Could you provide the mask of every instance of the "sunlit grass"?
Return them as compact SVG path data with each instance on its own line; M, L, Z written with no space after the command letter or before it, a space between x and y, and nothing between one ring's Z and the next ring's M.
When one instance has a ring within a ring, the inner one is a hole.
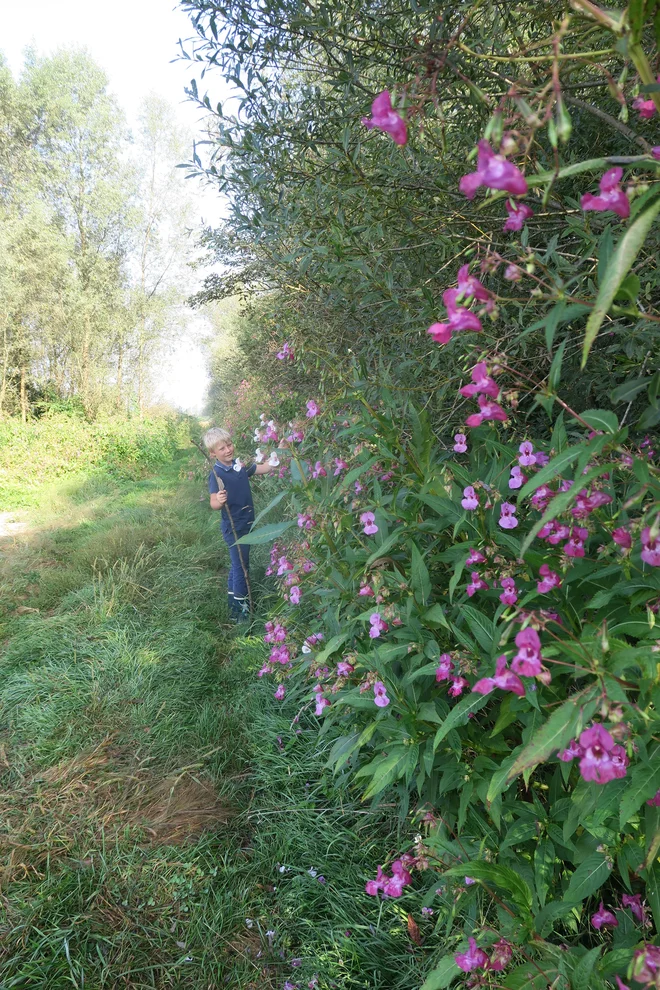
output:
M324 771L325 753L316 751L317 731L304 718L294 727L294 704L273 705L272 688L254 677L264 653L256 628L241 637L226 623L223 546L199 483L179 481L175 464L154 478L131 484L105 478L53 486L21 539L14 539L0 566L0 844L2 899L0 907L0 986L51 988L280 988L287 979L303 988L318 973L319 987L417 988L422 982L422 963L405 933L406 912L392 902L384 910L364 893L364 882L400 841L385 815L351 801ZM257 576L262 568L265 550L254 562Z

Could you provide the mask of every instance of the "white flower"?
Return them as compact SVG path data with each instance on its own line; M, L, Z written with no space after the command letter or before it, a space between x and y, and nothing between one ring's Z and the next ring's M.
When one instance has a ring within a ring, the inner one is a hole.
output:
M240 459L241 458L237 458L233 466L233 470L236 472L240 472L243 467L243 465Z
M264 457L263 453L259 447L257 447L255 453L255 462L258 464L262 463L264 459Z
M301 651L302 649L302 653L307 654L311 653L312 651L309 645L305 642L302 646Z
M260 430L256 429L255 430L254 434L254 438L253 438L255 443L259 443L261 440L261 434Z
M280 462L275 452L273 452L270 457L268 461L269 465L274 467L279 466Z
M266 423L266 415L263 413L261 413L259 418L262 425Z
M253 927L254 923L252 919L246 917L245 922L246 926L250 929Z
M317 876L317 871L313 868L311 868L307 871L310 876L314 878Z

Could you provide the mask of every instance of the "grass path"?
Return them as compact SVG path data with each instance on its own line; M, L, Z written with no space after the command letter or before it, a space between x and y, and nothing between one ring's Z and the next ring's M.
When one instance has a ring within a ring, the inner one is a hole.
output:
M181 459L154 477L132 484L97 476L45 490L41 507L21 517L28 527L0 539L0 987L69 988L280 988L288 980L303 989L318 976L318 987L418 987L422 967L400 924L393 926L363 892L364 881L393 841L381 814L346 804L325 777L312 723L291 724L295 712L274 706L271 689L254 678L264 651L258 637L241 636L224 624L223 561L214 519L200 500L200 483L180 480Z

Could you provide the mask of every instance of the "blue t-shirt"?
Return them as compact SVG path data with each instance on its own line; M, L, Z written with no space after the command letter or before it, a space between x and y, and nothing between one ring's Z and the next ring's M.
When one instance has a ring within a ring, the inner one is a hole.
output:
M256 472L256 463L247 468L243 467L237 472L234 468L235 460L231 466L224 465L216 460L214 468L225 487L228 497L225 505L229 508L237 533L241 535L247 533L255 518L253 502L249 479ZM219 489L214 473L210 472L208 484L210 493L217 493ZM223 509L221 523L223 531L232 532L227 514Z

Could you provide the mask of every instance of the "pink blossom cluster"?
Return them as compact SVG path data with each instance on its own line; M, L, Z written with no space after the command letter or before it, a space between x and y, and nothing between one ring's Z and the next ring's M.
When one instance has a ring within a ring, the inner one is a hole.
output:
M622 167L613 167L605 172L600 180L599 185L600 195L585 193L581 198L581 206L583 210L612 211L625 220L630 214L630 202L625 192L621 187L620 183L623 175Z
M448 694L452 697L456 697L460 696L465 688L469 686L469 682L461 675L450 655L446 653L439 656L439 665L435 671L436 682L441 682L447 680L452 682L448 686Z
M658 530L658 524L657 520L653 527L645 527L641 533L641 542L642 546L641 559L651 566L660 566L660 533Z
M433 323L427 332L437 344L447 344L455 331L469 330L478 332L482 330L482 325L478 315L458 303L473 298L478 301L486 303L486 310L492 309L493 303L493 296L475 276L469 274L469 267L466 263L460 268L458 274L457 287L446 289L443 294L443 302L447 310L447 321Z
M302 646L302 653L307 654L311 653L314 648L321 642L324 640L324 633L316 633L308 636L305 640Z
M376 612L371 614L369 621L370 622L369 637L373 639L379 638L381 634L387 632L389 628L388 624L382 618L380 612Z
M549 683L550 677L548 670L543 665L543 658L541 654L541 643L537 631L531 627L527 627L519 632L515 638L515 644L519 649L512 659L510 670L507 666L507 659L505 655L501 655L496 662L495 676L482 678L473 686L472 691L483 695L491 693L496 688L514 693L520 696L525 695L525 689L520 677L534 677L545 683Z
M316 526L316 523L312 516L306 513L299 513L297 519L297 524L299 528L309 531Z
M634 953L632 963L632 979L636 982L644 985L648 987L657 987L660 980L660 946L649 944L645 944L642 948L638 949ZM620 984L619 990L629 990L622 984Z
M615 743L611 734L598 722L580 734L579 741L571 740L567 748L558 753L558 758L564 762L569 762L576 758L580 760L579 767L581 776L585 780L602 784L625 777L629 760L624 747Z
M375 514L369 510L361 514L359 518L360 522L363 526L363 532L367 535L373 535L378 531L378 527L375 522Z
M475 939L470 937L468 941L469 949L464 953L457 953L454 957L457 966L464 972L470 972L477 969L482 969L494 971L502 971L511 961L513 954L512 946L507 940L501 939L493 945L490 958L483 949L479 948Z
M536 536L552 545L556 545L565 540L563 551L568 557L581 558L585 556L585 543L589 535L588 529L580 526L570 527L555 520L543 525Z
M383 867L378 866L376 879L368 881L365 886L366 893L375 897L381 890L386 897L400 898L404 888L412 883L411 875L406 867L412 864L414 858L406 854L393 862L391 868L392 876L388 876L384 871Z
M319 717L323 715L325 708L330 706L331 702L323 696L323 686L318 682L313 689L314 694L312 699L315 703L315 714Z
M508 417L505 411L495 400L499 395L499 388L493 378L488 374L486 362L479 362L471 371L472 383L462 387L459 391L465 397L472 398L477 397L480 412L470 415L466 420L466 425L472 428L480 425L486 420L506 421Z
M656 107L652 98L645 99L641 94L633 100L633 108L638 111L640 118L645 119L650 119L656 112ZM656 77L658 83L660 83L660 75Z

